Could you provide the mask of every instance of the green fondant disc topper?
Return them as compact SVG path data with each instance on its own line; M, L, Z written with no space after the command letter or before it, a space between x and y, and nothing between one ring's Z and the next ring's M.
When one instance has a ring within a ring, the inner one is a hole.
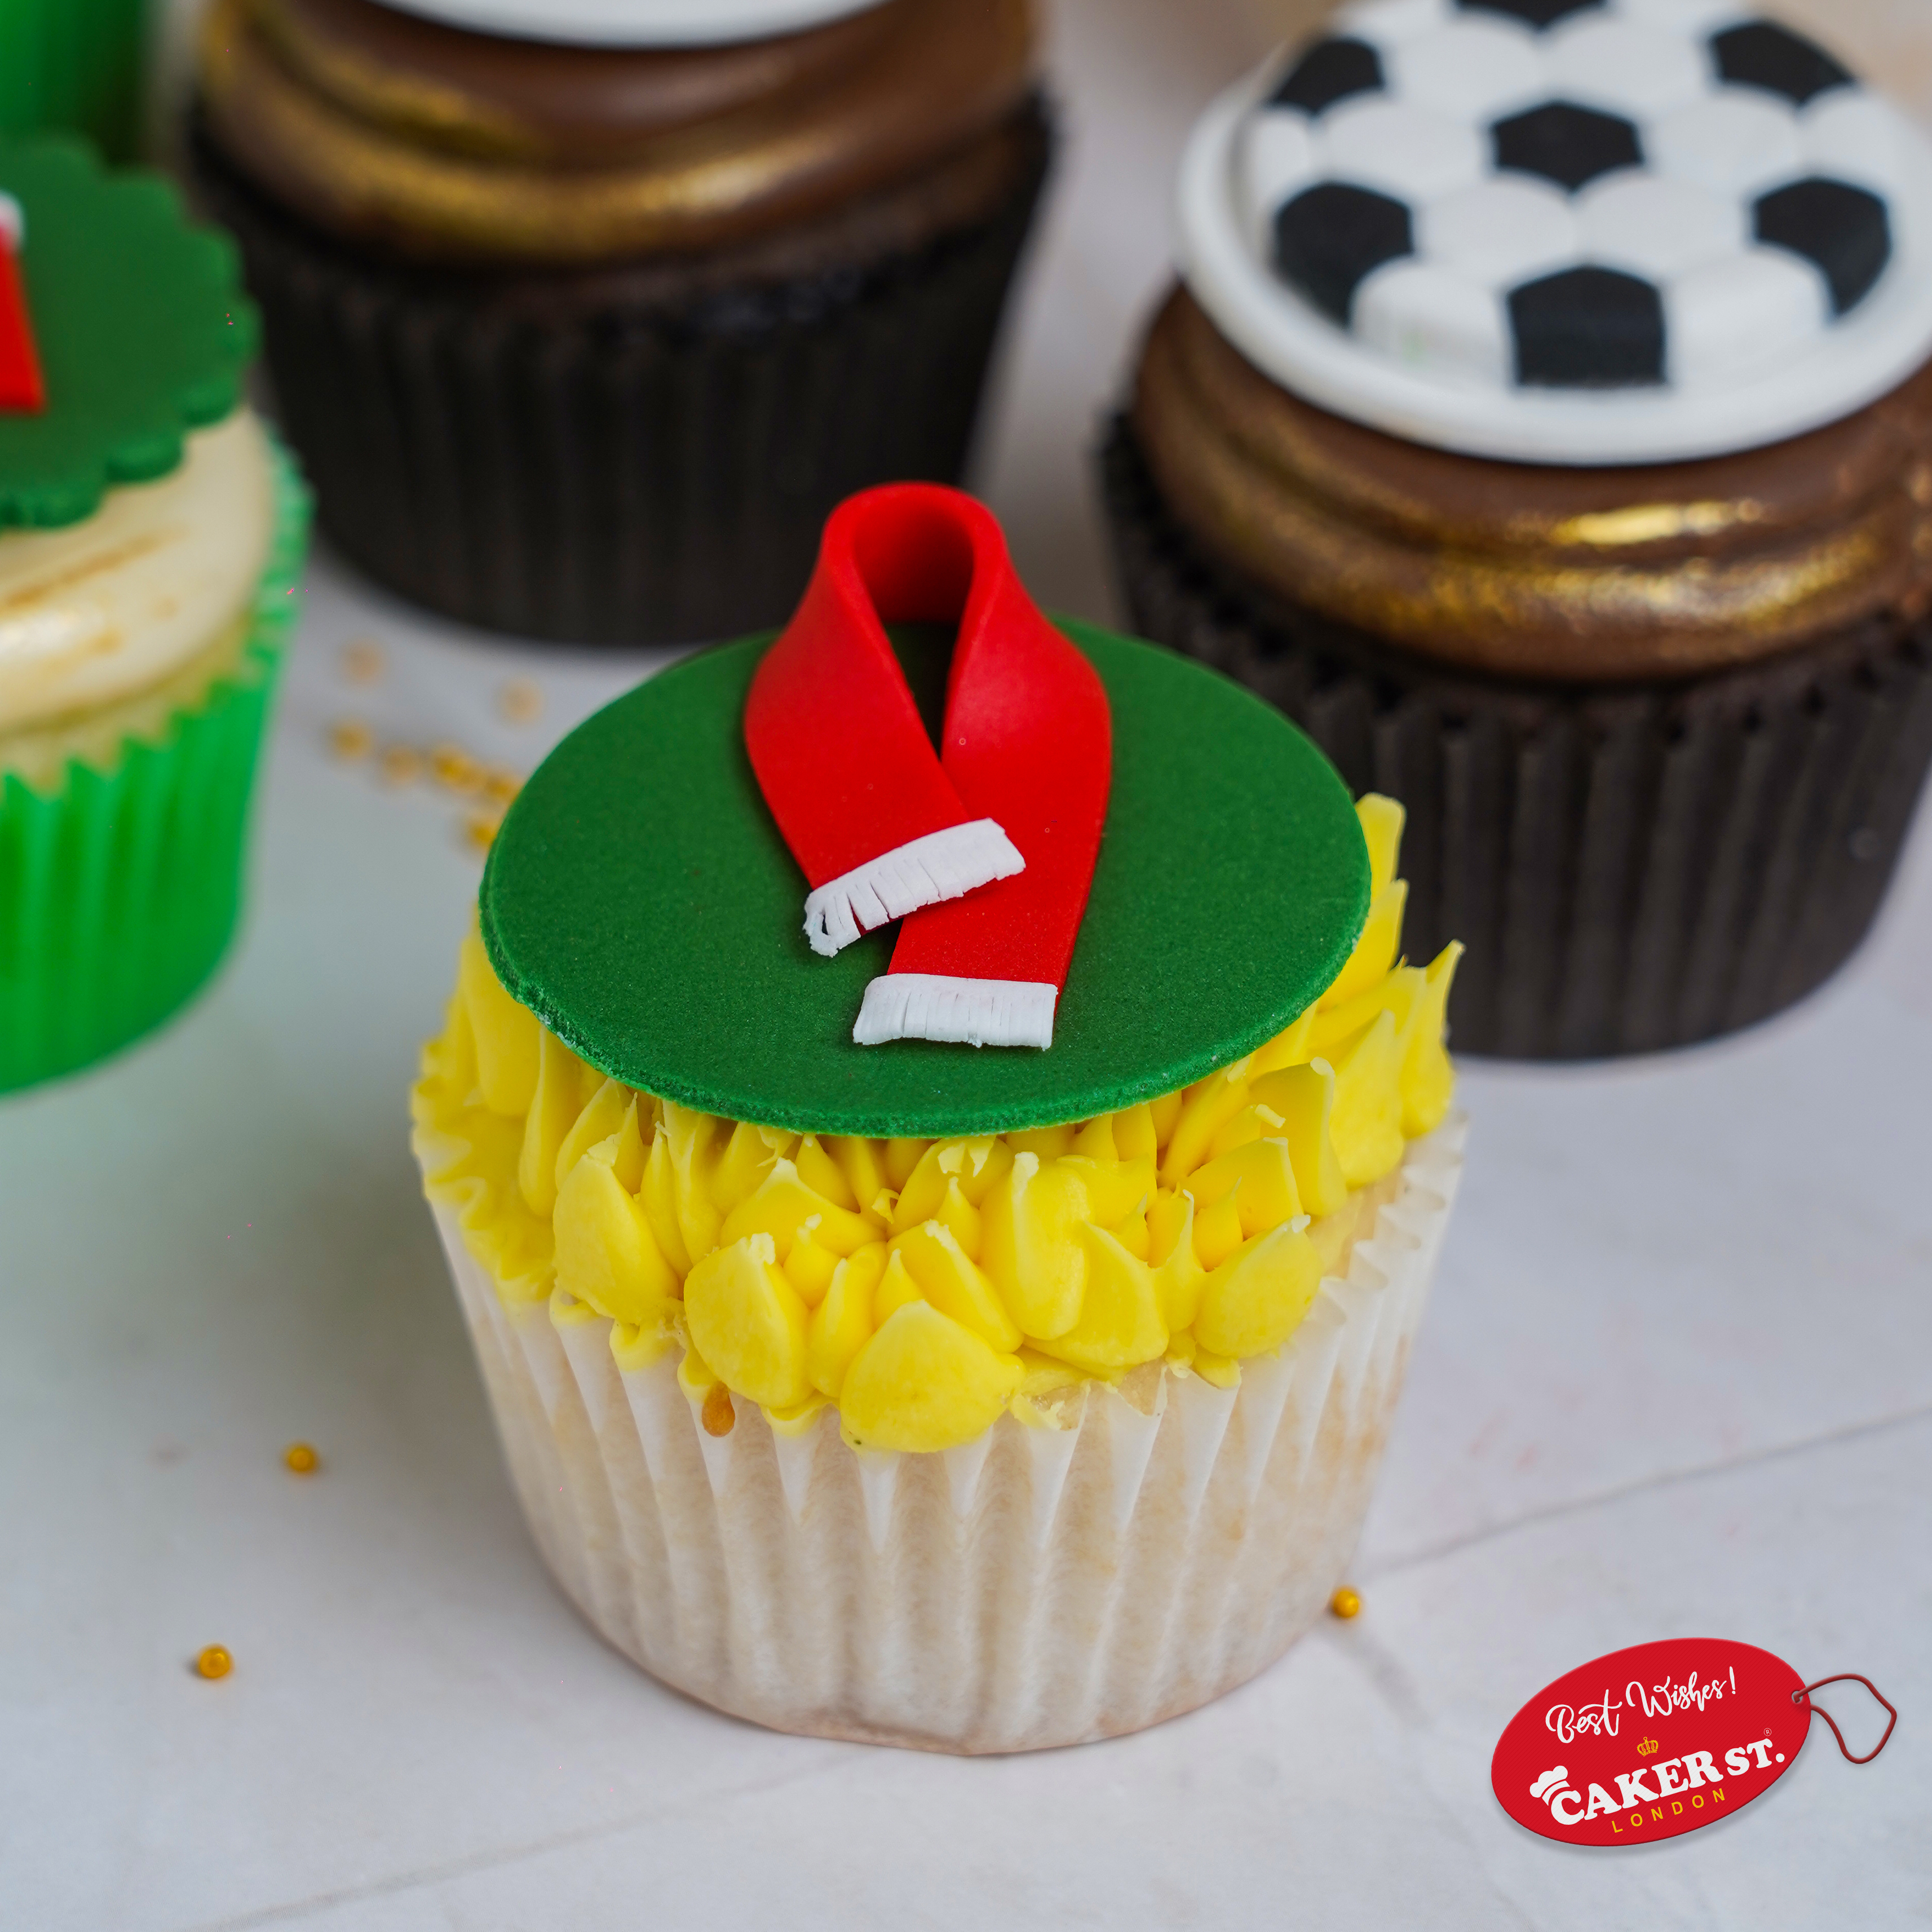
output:
M1173 1090L1249 1052L1291 1023L1336 977L1363 928L1370 892L1368 853L1346 788L1319 751L1277 712L1217 674L1154 646L1063 620L1058 627L1099 673L1112 715L1112 779L1097 864L1047 1052L912 1041L855 1045L853 1017L869 982L886 972L896 928L882 926L828 958L814 951L800 923L801 873L759 790L741 730L747 697L770 637L720 646L683 661L616 701L565 739L521 791L495 840L480 896L483 940L505 986L590 1064L637 1088L715 1114L800 1131L920 1136L1011 1131L1089 1117ZM946 628L899 626L891 640L928 730L944 715L952 634Z

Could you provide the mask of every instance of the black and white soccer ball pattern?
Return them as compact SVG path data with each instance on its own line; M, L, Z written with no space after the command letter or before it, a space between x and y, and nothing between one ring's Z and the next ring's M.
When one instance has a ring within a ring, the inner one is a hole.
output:
M1281 301L1300 305L1350 349L1419 381L1529 406L1562 395L1594 404L1693 400L1755 383L1768 399L1718 440L1748 444L1828 412L1834 342L1868 313L1882 311L1890 335L1932 346L1932 289L1912 296L1917 321L1901 328L1895 281L1932 188L1928 150L1900 115L1808 38L1726 0L1366 0L1273 70L1246 101L1225 155L1233 221ZM1908 374L1910 350L1892 355L1883 380ZM1604 452L1514 449L1574 461ZM1846 370L1851 390L1870 389L1877 376ZM1777 372L1798 371L1778 400Z

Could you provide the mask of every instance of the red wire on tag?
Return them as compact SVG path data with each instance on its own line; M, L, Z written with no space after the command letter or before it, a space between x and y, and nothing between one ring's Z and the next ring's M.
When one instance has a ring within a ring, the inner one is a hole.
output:
M1793 1704L1802 1702L1810 1713L1823 1718L1832 1731L1844 1756L1855 1766L1869 1762L1882 1751L1898 1721L1898 1712L1868 1679L1858 1673L1840 1673L1804 1686L1791 1694ZM1809 1693L1826 1684L1840 1681L1855 1681L1862 1684L1889 1714L1889 1720L1882 1735L1871 1751L1860 1757L1851 1753L1837 1724L1827 1710L1811 1702Z

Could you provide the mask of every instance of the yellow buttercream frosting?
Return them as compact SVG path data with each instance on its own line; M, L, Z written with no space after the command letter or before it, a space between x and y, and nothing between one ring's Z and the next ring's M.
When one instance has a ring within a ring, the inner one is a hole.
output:
M631 1090L581 1063L497 982L478 936L466 937L445 1032L427 1046L412 1104L429 1198L454 1209L466 1242L511 1306L548 1300L554 1319L608 1316L619 1366L633 1370L679 1348L686 1388L699 1401L718 1384L763 1407L777 1428L801 1426L829 1402L854 1444L890 1450L936 1450L975 1439L1006 1409L1040 1426L1056 1425L1052 1395L1087 1377L1115 1380L1149 1364L1232 1384L1243 1360L1280 1348L1356 1236L1364 1203L1448 1111L1453 1087L1444 1016L1460 946L1419 969L1399 956L1404 887L1395 873L1402 808L1372 794L1358 806L1372 860L1371 910L1354 952L1316 1005L1263 1048L1180 1092L1099 1118L1044 1130L926 1142L803 1135L711 1116Z

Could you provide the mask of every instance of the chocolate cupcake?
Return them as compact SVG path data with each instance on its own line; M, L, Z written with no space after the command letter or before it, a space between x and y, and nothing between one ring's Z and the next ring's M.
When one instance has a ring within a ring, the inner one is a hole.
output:
M241 240L285 423L314 481L322 526L346 555L398 592L465 622L532 636L592 643L685 642L780 621L804 586L824 516L854 488L892 478L953 480L962 470L1000 312L1046 170L1050 131L1032 74L1034 28L1028 0L734 0L725 5L488 0L217 0L204 34L193 153L207 200Z
M1198 128L1184 171L1184 275L1154 322L1105 464L1118 557L1138 629L1229 670L1305 724L1355 787L1390 792L1408 807L1408 929L1424 956L1452 930L1469 945L1453 1014L1462 1050L1569 1058L1670 1048L1750 1024L1809 992L1856 949L1886 889L1932 749L1932 151L1910 124L1799 35L1694 0L1384 0L1342 14L1327 35L1222 99Z

